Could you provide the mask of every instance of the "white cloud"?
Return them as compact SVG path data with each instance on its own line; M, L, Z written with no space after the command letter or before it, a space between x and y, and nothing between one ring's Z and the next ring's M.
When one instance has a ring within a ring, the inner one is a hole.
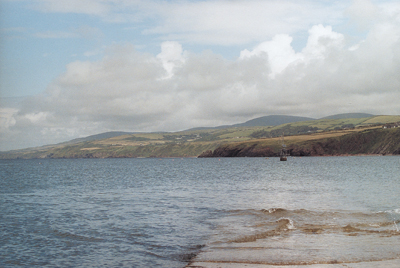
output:
M259 0L243 1L232 1L225 0L221 1L180 1L179 3L173 2L155 7L155 13L160 16L160 21L156 26L148 28L143 32L146 34L158 34L163 36L167 39L174 39L186 43L229 45L245 44L255 42L259 42L278 34L292 34L297 31L307 29L310 24L314 24L318 22L332 23L342 19L341 4L330 5L317 3L312 1L263 1Z
M259 56L263 54L261 53L266 53L267 57L267 61L271 67L271 73L270 75L272 79L276 74L281 72L290 64L302 58L301 54L295 52L291 45L293 38L288 35L279 34L275 36L271 41L267 41L260 44L251 51L245 50L241 51L240 58L242 59L254 56Z
M374 5L370 0L354 0L353 3L347 10L348 15L354 20L361 29L365 29L369 27L375 23L378 18L382 15L379 11L379 10L378 6Z
M267 57L267 62L271 67L270 78L274 78L278 74L285 70L290 64L303 64L316 59L324 59L328 51L344 49L344 35L332 31L332 26L324 26L320 24L312 27L309 31L309 36L306 47L302 51L301 53L296 53L291 45L293 39L291 36L282 34L274 36L271 41L264 42L255 47L252 51L244 50L240 52L240 58L242 59L254 56L259 56L265 53Z
M308 0L295 1L291 0L274 0L270 1L258 0L217 0L195 1L188 0L176 1L138 0L36 0L32 2L25 1L35 9L50 13L76 13L97 16L106 22L117 23L131 23L133 27L143 29L143 34L152 35L163 40L175 40L185 44L199 44L228 46L259 43L281 34L293 35L301 31L306 31L310 26L319 24L336 26L345 22L348 16L364 30L376 22L390 18L399 21L400 17L400 4L394 0L377 1L363 0L318 1Z
M14 117L14 116L18 111L18 109L12 108L0 108L0 133L4 132L5 131L11 127L15 125L16 121Z
M297 25L296 8L303 14L324 10L321 6L308 11L308 2L301 2L302 6L285 1L281 6L273 1L249 1L247 6L241 1L229 1L193 2L183 1L181 9L172 2L150 2L147 7L154 5L153 14L163 14L162 21L167 23L152 27L151 31L167 36L176 36L175 41L162 42L159 54L154 55L136 51L133 45L114 45L105 49L103 58L96 61L76 61L66 65L66 71L50 84L45 93L30 98L17 110L7 110L2 114L0 144L5 149L58 142L78 137L111 130L140 131L172 131L201 126L209 126L235 123L259 116L273 114L286 114L319 117L342 112L368 112L378 114L400 114L399 100L400 96L400 21L396 12L391 11L389 17L386 6L380 5L373 17L377 19L370 25L364 39L357 43L327 24L320 24L323 16L329 16L323 12L316 18L319 22L307 26L313 19L303 21ZM188 42L191 36L195 42L214 43L251 43L245 40L260 41L252 48L243 49L237 59L229 60L209 50L199 53L184 51L184 42ZM292 46L294 31L305 28L308 32L308 39L304 49L295 51ZM353 14L362 14L365 2L355 3L352 7ZM274 12L278 16L285 15L286 20L269 20L267 15ZM183 25L188 16L192 17L191 24ZM96 14L110 14L100 8ZM108 5L112 2L102 1L97 4ZM65 1L55 2L50 4L61 5ZM160 6L165 7L165 13L159 10ZM230 12L238 17L235 22ZM264 8L255 9L257 3ZM225 10L218 15L215 10ZM94 1L85 1L87 6ZM145 5L139 1L134 5ZM52 6L54 11L61 7ZM31 139L25 139L28 132ZM129 0L124 4L129 8ZM204 12L204 19L199 15ZM340 18L336 15L329 18ZM243 14L239 14L242 7Z
M29 119L31 123L36 124L43 122L45 122L47 118L47 113L45 112L40 112L36 113L30 113L25 115L25 118Z
M289 34L308 29L310 25L319 23L330 24L336 24L343 19L343 9L350 4L346 1L341 1L333 3L308 0L297 1L291 0L274 0L270 1L258 0L238 0L234 1L226 0L191 1L187 0L177 1L137 0L122 0L118 1L110 0L36 0L30 5L34 8L43 12L60 13L71 13L86 14L99 17L107 22L120 23L132 23L136 27L142 28L144 34L157 36L164 40L175 40L183 43L217 45L234 45L261 42L278 34Z
M332 27L328 26L324 27L321 23L320 25L316 25L312 27L309 31L309 36L306 47L302 52L308 57L313 58L323 58L328 50L339 50L343 49L344 45L344 37L342 34L332 31Z
M177 42L166 41L161 44L161 53L157 55L157 59L158 57L162 62L164 68L167 72L167 74L165 78L170 78L173 74L174 67L175 68L183 64L185 60L183 55L182 45Z

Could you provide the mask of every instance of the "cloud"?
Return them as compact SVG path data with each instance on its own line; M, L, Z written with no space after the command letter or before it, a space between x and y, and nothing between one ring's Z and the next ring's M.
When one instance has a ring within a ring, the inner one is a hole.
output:
M356 43L329 25L317 23L308 27L308 38L304 47L296 52L292 47L293 37L290 33L281 32L266 38L252 48L243 49L236 59L228 59L209 50L197 53L186 50L180 41L162 41L159 54L154 55L137 51L131 44L109 46L104 51L104 57L96 61L75 61L68 64L65 71L49 85L44 93L28 98L16 109L3 110L1 114L0 142L2 150L64 141L74 138L112 130L137 131L175 131L195 127L238 123L259 116L274 114L284 114L317 117L346 112L367 112L375 114L400 114L398 102L400 98L400 25L399 14L391 12L391 16L380 16L388 11L380 7L377 21L369 27L364 39ZM193 5L202 4L194 1Z
M154 34L161 35L166 39L173 39L185 43L228 45L233 45L244 44L261 41L279 34L292 34L298 31L307 29L311 24L320 23L332 23L342 19L341 4L331 5L321 4L311 1L262 1L258 0L244 1L180 1L179 3L173 2L155 7L155 12L160 18L159 22L153 27L147 27L143 34Z
M168 78L172 77L174 68L184 63L185 59L183 55L182 45L177 42L166 41L161 44L161 53L157 55L157 58L161 60L162 63L164 68L167 72L168 73L166 77L164 78Z
M267 41L262 43L257 46L251 51L246 49L240 52L240 59L249 58L255 56L259 56L265 53L268 58L268 62L271 67L271 77L273 77L277 74L281 72L290 64L301 58L300 54L295 52L291 45L293 38L285 34L275 35L271 41Z
M18 109L12 108L8 108L8 107L6 108L1 108L0 111L0 133L6 131L6 130L14 125L15 125L16 121L12 116L18 112Z
M332 31L332 27L328 26L324 27L324 26L320 24L312 27L309 31L309 36L306 48L303 51L303 53L312 58L323 58L327 51L333 49L338 50L343 49L344 45L344 37L342 34Z
M282 34L274 36L271 41L263 42L255 47L252 51L246 49L240 52L240 58L242 59L262 55L264 52L268 59L268 63L271 68L270 78L274 78L278 74L285 70L290 65L309 63L311 60L322 59L325 57L328 50L335 49L339 50L344 48L344 35L332 31L332 26L324 26L320 24L312 27L309 31L309 37L306 46L301 53L296 53L291 45L293 39L291 36Z
M377 19L381 16L378 6L374 5L370 0L354 0L352 5L347 9L347 12L351 19L353 19L361 29L366 29L368 28L375 23Z
M34 9L49 13L69 13L86 14L99 17L105 22L118 23L131 23L137 28L141 28L144 35L156 36L162 40L174 40L184 44L231 45L236 45L260 42L279 34L293 34L299 31L306 30L313 24L321 23L333 25L343 20L343 9L349 5L345 0L333 3L308 0L297 1L289 0L282 1L278 0L267 1L261 0L238 0L234 1L226 0L191 1L187 0L177 1L139 0L123 0L119 1L109 0L35 0L31 5Z
M388 0L373 3L369 0L338 1L288 0L273 0L269 1L259 0L216 0L196 1L192 0L170 1L146 0L44 0L37 0L33 1L26 1L33 9L48 13L71 13L91 15L99 18L108 23L130 24L134 29L142 29L142 34L152 36L165 41L174 40L184 44L220 45L225 46L261 43L279 34L284 34L292 36L317 24L336 26L345 23L349 16L363 31L378 21L385 20L389 17L399 20L399 14L400 6L398 1ZM348 10L344 14L343 10Z

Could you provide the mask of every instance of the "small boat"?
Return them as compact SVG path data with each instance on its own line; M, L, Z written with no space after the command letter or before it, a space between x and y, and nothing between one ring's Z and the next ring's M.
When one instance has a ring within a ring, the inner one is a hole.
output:
M287 152L285 143L284 142L284 134L282 134L282 148L280 152L280 161L287 161L288 152Z

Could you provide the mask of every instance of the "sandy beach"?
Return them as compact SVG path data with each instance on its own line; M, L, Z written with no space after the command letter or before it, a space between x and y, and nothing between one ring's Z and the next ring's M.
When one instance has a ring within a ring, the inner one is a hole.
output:
M349 263L327 264L322 264L300 265L280 265L258 264L245 263L213 262L194 262L186 266L188 268L240 268L244 267L249 268L337 268L341 267L341 268L345 267L352 268L396 268L400 267L400 259L394 259L392 260L377 261L369 262Z

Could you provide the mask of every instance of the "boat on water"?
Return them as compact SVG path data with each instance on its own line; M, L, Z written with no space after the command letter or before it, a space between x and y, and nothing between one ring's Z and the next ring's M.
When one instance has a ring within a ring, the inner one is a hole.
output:
M284 134L282 134L282 147L280 153L280 161L287 161L288 152L287 152L285 143L284 142Z

